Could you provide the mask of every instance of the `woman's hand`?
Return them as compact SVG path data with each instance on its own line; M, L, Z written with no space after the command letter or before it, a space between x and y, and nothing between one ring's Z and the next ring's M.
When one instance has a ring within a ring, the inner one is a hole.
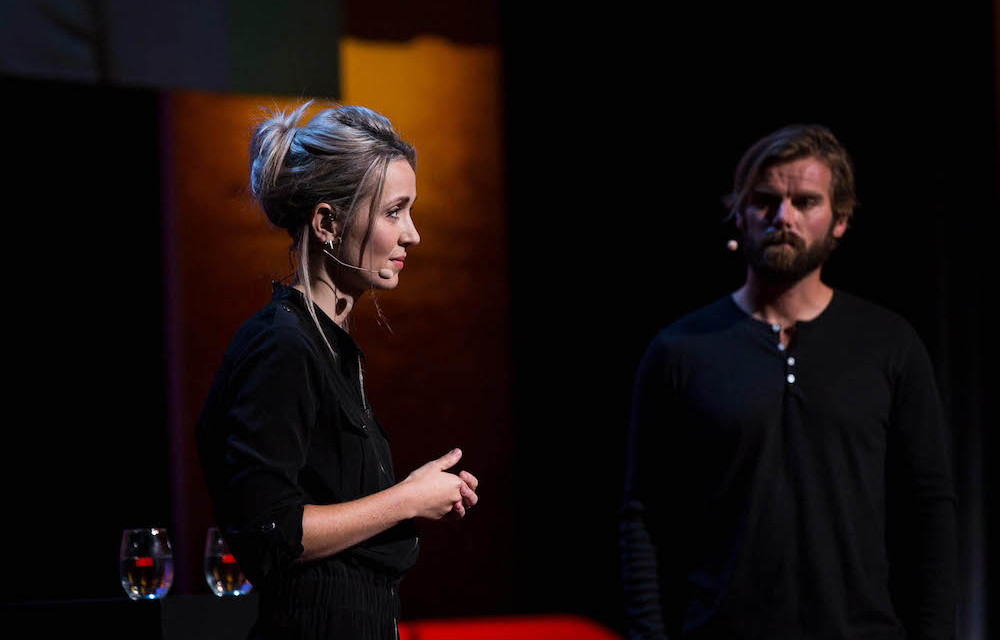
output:
M462 489L462 500L457 501L453 506L452 510L447 516L458 519L464 517L466 511L478 502L478 496L476 492L478 487L478 480L470 473L463 470L457 475L464 483Z
M302 561L330 556L361 542L409 518L416 517L434 519L463 517L467 509L476 504L478 481L472 474L462 470L458 475L446 472L463 456L458 448L414 470L405 480L383 491L348 502L323 505L305 505L303 512Z
M450 514L458 518L465 516L466 510L478 502L478 497L475 492L479 481L470 473L463 471L457 475L446 472L459 461L462 456L461 450L456 448L442 457L427 463L412 472L399 484L410 489L413 495L414 513L415 517L438 520Z

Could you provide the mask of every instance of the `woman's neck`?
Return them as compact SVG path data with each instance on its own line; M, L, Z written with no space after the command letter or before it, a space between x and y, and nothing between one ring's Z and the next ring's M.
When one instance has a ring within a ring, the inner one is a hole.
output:
M320 274L310 274L310 284L312 300L323 312L339 326L343 328L356 300L356 296L339 289L335 285L326 273ZM299 279L291 286L305 295L306 289L303 280Z

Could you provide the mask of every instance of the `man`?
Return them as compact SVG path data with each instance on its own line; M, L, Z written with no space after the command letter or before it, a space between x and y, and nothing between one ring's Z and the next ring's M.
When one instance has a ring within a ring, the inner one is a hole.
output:
M830 287L821 280L821 268L847 229L855 203L853 171L848 155L830 131L820 126L789 126L771 134L751 146L738 165L729 205L748 263L746 282L738 291L672 324L656 336L642 359L635 386L622 531L623 566L630 636L746 639L951 639L953 630L956 554L955 510L947 434L927 352L911 326L891 312ZM901 595L889 588L905 578L914 614L909 617Z

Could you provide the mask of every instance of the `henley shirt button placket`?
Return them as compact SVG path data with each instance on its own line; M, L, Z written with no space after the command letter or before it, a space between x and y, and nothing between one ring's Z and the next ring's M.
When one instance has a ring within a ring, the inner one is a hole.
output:
M780 324L771 324L770 328L773 334L780 334L781 328ZM781 342L779 336L779 341L777 344L777 348L780 352L784 352L786 347Z
M788 384L795 384L796 376L792 373L787 373L786 380ZM776 334L780 334L781 330L781 326L776 323L770 325L771 331ZM784 353L786 350L786 346L779 339L777 346L778 351ZM786 360L786 364L790 367L795 365L795 357L789 356Z
M780 334L781 330L781 326L775 323L770 326L770 328L774 334ZM788 373L786 376L786 381L790 384L794 384L796 378L794 374ZM777 346L778 351L784 353L787 347L781 342L780 337ZM786 361L788 366L794 366L795 362L794 357L789 356Z

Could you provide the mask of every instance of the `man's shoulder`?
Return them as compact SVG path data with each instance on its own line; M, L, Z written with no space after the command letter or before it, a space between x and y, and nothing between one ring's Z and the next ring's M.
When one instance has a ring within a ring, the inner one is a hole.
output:
M748 317L733 301L728 294L704 306L681 316L656 333L650 343L647 352L663 354L672 353L677 354L689 352L713 352L729 343L727 339L738 326L748 321Z
M746 315L734 302L731 295L727 294L704 306L681 316L659 331L656 338L671 340L682 340L686 338L713 333L730 327L747 319Z
M917 337L916 332L911 323L901 314L889 308L838 288L835 292L833 312L832 316L842 323L850 325L858 330L862 330L869 335L878 334L889 336L912 338Z

